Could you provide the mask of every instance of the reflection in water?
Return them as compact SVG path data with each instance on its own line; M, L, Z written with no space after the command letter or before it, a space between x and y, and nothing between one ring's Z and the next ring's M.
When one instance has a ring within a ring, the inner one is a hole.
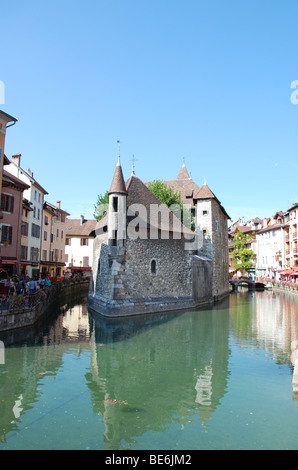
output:
M90 446L101 449L138 448L138 441L146 436L148 449L158 448L155 435L168 435L168 448L172 448L173 433L177 426L181 430L192 424L202 440L211 430L227 426L231 434L235 423L231 411L224 413L224 424L220 424L217 417L228 395L234 395L229 384L232 372L235 381L236 370L230 371L231 348L235 347L252 351L263 350L271 356L275 363L291 365L291 344L298 339L298 299L269 292L257 293L238 292L214 307L202 310L113 319L107 319L87 310L86 303L74 306L66 306L63 311L54 313L52 318L37 331L24 331L23 340L18 333L0 336L6 347L5 364L0 366L0 448L83 448ZM180 443L181 448L189 448L188 439ZM233 443L237 447L238 433L235 428ZM216 439L220 439L222 432L216 434ZM217 446L206 441L206 446Z
M95 412L103 416L105 427L105 438L106 448L114 449L119 447L122 439L131 444L134 439L149 430L164 432L173 419L183 425L196 413L202 422L208 421L226 390L228 371L228 337L229 333L228 310L223 308L219 315L216 309L197 312L189 312L178 315L170 315L158 314L154 319L154 325L150 324L150 318L132 318L125 320L125 328L120 341L114 343L114 338L119 339L119 321L112 321L91 315L91 339L92 343L91 370L86 374ZM128 404L116 406L112 401L123 403Z
M298 296L286 294L277 294L269 292L248 293L244 290L236 295L230 295L230 313L232 322L233 336L237 342L244 346L254 344L268 351L273 356L277 363L284 364L292 364L292 355L291 346L298 338Z

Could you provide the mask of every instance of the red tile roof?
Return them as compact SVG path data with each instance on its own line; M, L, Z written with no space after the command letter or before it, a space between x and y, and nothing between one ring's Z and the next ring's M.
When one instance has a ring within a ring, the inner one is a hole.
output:
M98 223L97 220L89 219L91 220L86 220L82 223L81 219L67 219L66 222L66 236L94 236L93 232L95 231L96 224Z

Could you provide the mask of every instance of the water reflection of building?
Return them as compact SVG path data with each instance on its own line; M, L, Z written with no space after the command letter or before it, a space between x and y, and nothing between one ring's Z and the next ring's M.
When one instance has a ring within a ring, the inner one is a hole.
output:
M233 331L233 336L244 344L253 341L262 348L268 351L278 363L292 365L291 352L291 344L298 339L298 299L295 295L281 294L276 294L272 291L268 291L255 293L249 293L245 290L235 295L230 295L230 314L232 319ZM244 303L243 300L250 296L250 302ZM242 314L245 308L246 315L237 315L241 310Z
M135 438L149 431L163 431L174 422L179 422L182 428L187 422L198 418L204 423L212 416L226 390L228 373L228 311L217 314L216 310L211 311L191 312L166 317L163 313L160 317L160 323L156 322L154 326L150 326L148 319L144 319L144 324L135 328L135 317L126 320L123 330L126 331L126 339L122 336L121 340L117 341L117 325L108 319L92 316L90 330L92 346L91 370L86 375L93 405L94 412L102 416L105 424L105 441L106 449L116 449L124 445L131 445ZM153 315L155 322L159 316ZM106 339L102 334L106 331Z
M88 313L85 303L66 309L65 314L59 314L59 309L55 318L44 325L41 330L27 329L0 336L6 346L12 344L14 337L15 343L26 347L10 347L6 350L5 359L5 364L1 365L0 384L0 443L5 443L7 434L13 431L18 432L20 423L25 412L33 407L35 402L38 402L41 393L39 387L41 382L48 376L55 378L63 363L64 354L76 348L80 352L83 341L85 348L89 348L89 334Z

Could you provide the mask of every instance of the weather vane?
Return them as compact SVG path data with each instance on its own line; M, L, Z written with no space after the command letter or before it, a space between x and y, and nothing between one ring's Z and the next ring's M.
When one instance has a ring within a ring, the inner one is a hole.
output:
M135 162L138 160L134 158L136 157L133 155L132 159L129 161L132 161L132 176L136 175L135 174Z
M118 165L120 165L120 140L117 140L118 148Z

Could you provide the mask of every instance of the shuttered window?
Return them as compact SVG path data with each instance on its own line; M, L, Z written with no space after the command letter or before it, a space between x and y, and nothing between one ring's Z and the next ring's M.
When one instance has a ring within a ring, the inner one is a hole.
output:
M1 243L5 245L10 245L12 242L12 226L4 225L2 223L1 232Z
M14 197L10 195L6 194L2 194L1 197L1 209L4 213L5 212L13 213L14 203Z

